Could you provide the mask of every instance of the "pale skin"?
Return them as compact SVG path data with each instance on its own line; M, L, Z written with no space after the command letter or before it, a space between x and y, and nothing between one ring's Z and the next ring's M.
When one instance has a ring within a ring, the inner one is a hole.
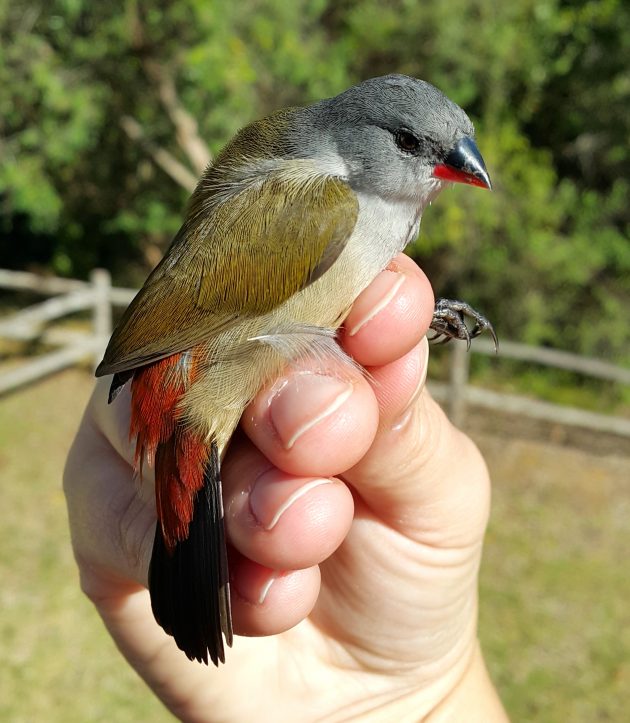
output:
M186 721L461 721L489 723L508 720L489 678L477 640L477 577L489 508L490 488L486 466L472 441L452 426L426 391L427 334L434 300L426 276L402 254L357 299L340 336L343 348L370 372L368 377L355 368L338 372L315 360L296 365L258 395L246 411L223 465L226 524L230 544L234 630L239 635L219 670L189 661L154 621L146 586L155 520L151 473L140 484L132 474L133 447L128 440L128 390L111 406L106 405L108 378L98 383L69 456L65 480L73 542L84 588L124 656L175 716Z

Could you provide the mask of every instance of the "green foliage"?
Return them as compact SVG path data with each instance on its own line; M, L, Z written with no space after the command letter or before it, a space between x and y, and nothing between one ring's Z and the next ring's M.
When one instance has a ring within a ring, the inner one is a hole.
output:
M566 348L622 361L630 358L626 318L630 297L629 191L630 5L624 0L522 0L502 4L485 0L390 0L240 0L122 0L100 4L81 0L0 0L0 227L4 266L43 265L63 274L82 275L98 263L114 269L121 281L138 280L178 228L187 194L157 163L151 149L165 151L171 160L192 167L176 116L182 110L214 154L240 126L278 107L308 102L337 92L365 77L396 71L427 78L464 106L475 120L480 145L495 184L493 195L464 187L445 192L423 221L423 234L411 250L426 268L439 295L459 295L483 309L494 321L501 337ZM139 124L145 139L131 138L122 126L127 117ZM176 110L164 96L164 78L174 91Z

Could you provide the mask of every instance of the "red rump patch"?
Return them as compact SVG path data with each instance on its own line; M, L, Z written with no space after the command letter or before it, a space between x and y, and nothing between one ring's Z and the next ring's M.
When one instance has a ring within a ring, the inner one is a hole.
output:
M179 541L187 538L189 526L193 513L196 493L203 487L204 471L209 452L204 439L185 425L178 409L178 403L194 378L196 364L193 352L183 352L152 363L135 371L132 383L130 437L136 439L135 458L136 471L141 475L144 459L155 468L157 512L167 550L172 550Z

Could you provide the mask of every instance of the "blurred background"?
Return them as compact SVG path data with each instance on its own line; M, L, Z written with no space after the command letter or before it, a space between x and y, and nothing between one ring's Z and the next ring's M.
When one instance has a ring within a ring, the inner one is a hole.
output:
M471 397L464 411L442 386L459 373L445 349L435 350L431 375L457 418L482 448L494 478L495 500L482 572L481 636L494 680L514 721L624 721L630 692L630 579L625 568L630 527L630 353L629 315L630 303L630 4L624 0L337 0L112 0L108 2L0 0L0 268L43 275L52 294L52 276L85 281L97 266L109 270L116 286L138 287L179 228L189 193L204 167L237 129L280 106L304 104L334 94L365 78L397 71L429 80L466 109L476 125L478 142L494 184L493 194L461 187L446 191L424 216L421 237L409 251L426 271L438 295L464 298L490 317L505 348L504 355L472 354L465 371L474 387L502 397ZM0 682L0 718L7 720L126 721L169 719L120 659L77 587L59 484L64 456L91 388L88 362L0 397L0 475L4 503L0 508L0 631L5 671ZM0 290L0 373L40 357L60 335L43 338L54 311L26 332L13 315L42 300L39 290L9 280ZM508 405L516 397L578 409L595 416L568 421ZM540 366L536 361L552 350L571 352L583 361ZM66 334L78 333L92 322L81 310L62 323Z

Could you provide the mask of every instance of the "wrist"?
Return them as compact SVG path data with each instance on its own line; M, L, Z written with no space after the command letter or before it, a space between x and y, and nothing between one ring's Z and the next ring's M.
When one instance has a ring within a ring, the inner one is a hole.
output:
M424 720L428 723L458 723L464 720L468 723L507 723L509 719L488 673L479 643L477 642L469 664L464 674L449 694L432 711Z

